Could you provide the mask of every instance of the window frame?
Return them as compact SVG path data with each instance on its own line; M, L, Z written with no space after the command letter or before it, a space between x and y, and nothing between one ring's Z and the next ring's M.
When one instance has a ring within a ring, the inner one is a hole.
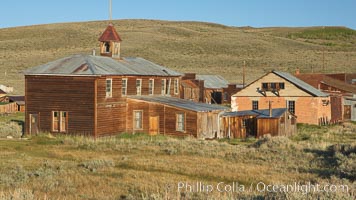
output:
M106 78L106 83L105 81L106 85L106 91L105 89L106 93L106 98L112 98L112 94L113 92L112 87L113 83L112 85L113 81L113 79L111 78ZM110 81L110 87L108 87L108 81ZM110 89L110 91L107 90Z
M133 130L143 130L143 110L133 110ZM140 116L141 119L137 120L136 117L136 113L141 113ZM135 126L137 125L136 122L139 121L140 121L140 127Z
M259 108L259 102L256 100L252 100L252 110L258 110ZM257 109L254 108L257 106Z
M174 80L174 94L177 95L179 94L179 80L180 79L176 78Z
M149 80L148 84L149 88L148 86L148 91L149 95L154 95L154 84L155 80L152 78L150 79Z
M68 115L68 111L52 111L52 124L51 131L57 133L67 133L68 131L68 120L69 116ZM57 118L55 121L55 116L54 118L55 113L57 113ZM55 124L57 124L57 129L54 128ZM63 122L64 124L64 131L63 128ZM64 116L63 118L63 114L65 114L65 118ZM64 120L62 119L64 118Z
M288 100L287 103L288 108L287 106L289 112L292 112L290 113L295 114L295 101L293 100Z
M168 79L161 79L161 95L166 95L166 80Z
M122 82L121 80L122 84L121 93L122 96L127 96L127 87L128 79L126 78L122 78ZM123 83L125 82L125 87L123 87L124 84Z
M184 112L178 112L180 113L176 113L176 131L180 132L184 132L185 134L186 130L186 113ZM180 121L180 116L182 116L182 118Z
M142 96L142 79L136 79L136 95L140 96L141 94ZM139 87L138 85L139 82Z

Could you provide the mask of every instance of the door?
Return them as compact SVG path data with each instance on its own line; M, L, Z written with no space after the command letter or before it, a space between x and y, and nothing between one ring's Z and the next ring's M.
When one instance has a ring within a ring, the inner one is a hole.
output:
M344 120L351 120L351 105L344 105Z
M38 114L30 114L29 117L30 121L30 125L29 130L30 130L30 134L38 134L39 132L39 121Z
M149 134L152 135L157 135L159 132L159 116L150 116L149 121Z

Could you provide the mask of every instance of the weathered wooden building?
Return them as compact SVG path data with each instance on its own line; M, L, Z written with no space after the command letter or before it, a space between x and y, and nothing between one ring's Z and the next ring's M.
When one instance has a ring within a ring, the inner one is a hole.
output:
M264 135L269 134L272 136L290 136L296 133L297 125L296 116L288 111L286 108L278 108L276 109L252 110L241 111L235 112L227 112L222 115L222 125L223 137L232 138L260 137Z
M268 109L269 102L273 102L273 108L287 108L292 113L298 117L298 123L319 124L327 124L331 118L330 96L329 95L318 90L312 86L297 78L288 73L277 71L272 71L261 77L248 85L232 97L231 106L234 111L253 110Z
M159 125L159 133L177 135L192 135L196 136L203 135L199 132L197 124L197 131L188 129L181 131L181 126L188 127L181 123L183 119L189 122L191 116L188 108L186 112L179 105L184 103L179 103L180 91L179 87L181 74L174 71L141 58L122 58L120 52L121 39L113 26L110 24L99 39L100 45L100 56L88 55L76 55L63 58L25 71L26 122L25 133L34 135L40 131L55 133L62 133L88 135L96 137L116 134L124 132L154 132ZM164 106L158 102L154 104L138 99L145 97L159 97L165 99L166 103L160 102L165 105L171 100L176 105ZM214 107L210 105L205 105L210 113L220 111L223 107ZM175 126L177 119L180 123L178 128L174 129L169 127ZM187 113L186 117L172 111ZM196 118L201 111L197 110ZM165 119L170 119L165 122L160 121ZM150 127L147 123L152 122ZM152 109L147 110L146 106ZM158 109L153 109L155 105ZM156 116L160 117L154 120ZM173 112L165 112L169 110Z
M197 102L201 102L211 104L230 104L231 100L231 95L235 94L238 91L242 89L242 85L231 84L226 80L222 77L218 75L198 75L194 73L187 73L182 77L181 88L181 99L188 99Z

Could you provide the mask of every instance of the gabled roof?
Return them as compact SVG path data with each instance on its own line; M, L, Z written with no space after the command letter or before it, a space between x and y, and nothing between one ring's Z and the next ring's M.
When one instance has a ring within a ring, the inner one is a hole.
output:
M183 99L175 98L176 97L158 96L128 96L128 98L150 102L159 103L170 106L179 108L198 112L219 111L229 110L230 108L223 106L216 105L212 104L199 103Z
M29 69L25 70L25 75L84 75L88 76L103 75L126 75L159 76L181 76L181 73L177 72L156 64L142 58L124 58L121 60L115 60L109 57L96 56L88 55L75 55L67 57L52 62Z
M275 108L277 109L272 109L272 116L270 117L269 114L269 109L257 110L249 110L233 112L227 112L222 115L228 117L247 116L256 116L256 118L274 118L278 118L282 116L288 110L285 108Z
M116 30L112 24L109 24L107 28L105 30L101 36L98 40L102 42L113 41L117 42L121 42L122 41L119 35Z
M7 94L7 93L0 89L0 94Z
M322 83L329 86L339 89L339 90L348 92L356 94L356 85L353 85L346 83L345 82L332 77L327 74L299 74L294 76L306 82L316 88L318 88L319 83Z
M290 82L296 86L297 87L314 96L320 97L324 97L329 96L329 95L318 90L312 86L308 84L294 76L288 73L284 72L276 71L274 70L271 72Z
M25 105L25 97L23 96L9 96L10 103L11 102L15 102L19 105Z
M222 77L223 76L217 75L196 75L196 79L200 80L204 80L204 87L206 88L215 89L219 89L228 87L229 82Z

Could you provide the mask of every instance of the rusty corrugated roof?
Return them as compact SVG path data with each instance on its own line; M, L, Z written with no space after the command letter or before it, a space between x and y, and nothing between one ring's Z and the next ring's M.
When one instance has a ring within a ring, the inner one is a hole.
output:
M257 110L248 110L233 112L227 112L222 115L228 117L246 116L256 116L256 118L277 118L281 117L284 113L288 111L286 108L274 108L276 109L272 109L272 116L269 116L269 109Z
M67 57L47 63L43 65L28 69L24 71L25 75L84 75L88 76L103 75L131 75L138 76L136 75L147 76L181 76L181 73L175 71L159 65L149 61L142 58L124 58L121 60L115 60L109 57L86 55L75 55Z
M109 24L107 28L105 30L101 36L98 40L102 42L113 41L120 42L122 41L119 35L116 30L112 24Z
M223 76L217 75L196 75L196 79L200 80L204 80L204 87L207 88L212 89L216 89L227 88L229 83L227 83L229 82L222 77Z
M150 102L158 103L170 106L198 112L219 111L225 111L230 110L230 108L223 106L211 104L201 103L195 102L188 100L173 97L161 96L128 96L128 98L133 99Z
M324 84L338 89L344 91L356 94L356 86L354 85L349 84L337 79L333 78L334 77L327 75L329 74L297 74L299 75L294 75L298 78L311 85L316 88L318 88L319 83L323 83Z

